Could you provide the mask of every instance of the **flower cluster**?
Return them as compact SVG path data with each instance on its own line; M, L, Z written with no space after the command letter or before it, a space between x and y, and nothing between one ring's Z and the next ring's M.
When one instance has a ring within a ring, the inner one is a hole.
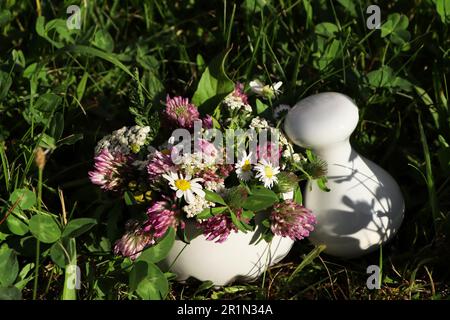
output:
M297 190L298 183L303 177L309 160L294 150L293 146L278 128L290 107L284 104L277 104L282 83L278 82L272 85L265 85L256 80L249 83L249 89L254 95L250 96L242 83L235 84L234 88L219 104L213 114L202 114L201 107L185 97L167 95L161 120L166 122L169 129L181 129L190 136L188 140L176 141L174 136L164 136L166 130L161 130L157 139L151 140L149 136L150 128L137 126L121 128L100 140L95 150L94 168L89 174L91 181L106 191L112 191L123 196L131 195L136 204L145 207L146 216L142 221L129 220L125 233L116 243L114 252L135 259L144 248L158 242L171 228L183 232L187 223L192 224L209 240L220 243L226 241L232 232L255 230L257 224L267 229L260 234L268 241L274 235L300 240L309 235L316 223L314 215L307 209L291 200L284 200L286 192ZM213 140L206 135L218 129L222 131L239 130L255 134L247 136L240 134L231 140L231 148L226 143L230 144L229 138L221 135ZM256 216L267 212L271 215L260 224ZM150 146L151 141L167 141L162 144ZM259 141L263 133L272 139ZM194 132L199 124L201 128L200 132Z

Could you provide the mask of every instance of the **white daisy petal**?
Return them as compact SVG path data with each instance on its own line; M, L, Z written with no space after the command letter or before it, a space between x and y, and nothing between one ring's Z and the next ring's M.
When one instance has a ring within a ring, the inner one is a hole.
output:
M276 83L273 85L274 90L277 91L278 91L278 90L282 85L283 83L280 81Z
M205 197L205 192L201 189L196 189L195 192L198 196L203 197Z
M193 192L189 189L185 191L184 194L185 199L188 204L192 203L194 200L194 196Z

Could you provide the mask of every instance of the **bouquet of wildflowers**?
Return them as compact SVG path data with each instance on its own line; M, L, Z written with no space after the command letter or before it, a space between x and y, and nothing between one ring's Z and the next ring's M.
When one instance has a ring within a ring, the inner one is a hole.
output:
M149 126L124 127L101 139L96 147L94 168L89 174L91 181L105 191L131 199L145 210L141 220L129 220L126 224L125 233L115 244L114 252L135 260L146 247L154 245L172 228L177 231L179 239L189 241L184 233L185 225L192 222L208 240L222 243L233 232L252 232L256 227L263 228L260 240L270 241L274 234L299 240L309 236L316 222L315 217L310 210L301 205L300 180L323 177L325 165L308 152L305 156L297 152L280 129L283 119L291 107L279 103L281 81L267 86L255 79L246 87L240 83L233 84L229 93L220 95L209 112L202 112L202 106L194 102L199 99L197 91L192 100L179 96L167 96L158 116L164 126L156 131Z

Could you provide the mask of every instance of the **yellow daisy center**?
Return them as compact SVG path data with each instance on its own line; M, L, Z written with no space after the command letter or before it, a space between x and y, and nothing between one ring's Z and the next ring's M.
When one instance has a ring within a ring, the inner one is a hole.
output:
M272 178L274 174L273 175L273 171L271 167L269 166L265 166L264 169L265 176L268 178Z
M191 186L190 182L184 179L177 179L175 182L175 186L180 190L185 191L191 188Z
M251 165L249 160L247 159L242 166L242 170L245 171L250 171L251 169Z

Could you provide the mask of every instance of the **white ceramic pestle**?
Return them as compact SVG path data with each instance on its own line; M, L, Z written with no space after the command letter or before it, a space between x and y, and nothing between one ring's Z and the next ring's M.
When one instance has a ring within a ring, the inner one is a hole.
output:
M348 141L358 122L358 108L348 96L333 91L310 96L300 101L291 109L286 117L284 127L286 133L295 144L313 150L317 156L327 162L327 173L329 192L321 191L314 181L309 182L304 195L304 205L312 210L317 218L317 224L309 239L315 244L326 244L325 253L344 258L353 258L377 249L391 238L399 230L404 214L404 201L399 187L393 178L384 170L374 163L355 152Z

